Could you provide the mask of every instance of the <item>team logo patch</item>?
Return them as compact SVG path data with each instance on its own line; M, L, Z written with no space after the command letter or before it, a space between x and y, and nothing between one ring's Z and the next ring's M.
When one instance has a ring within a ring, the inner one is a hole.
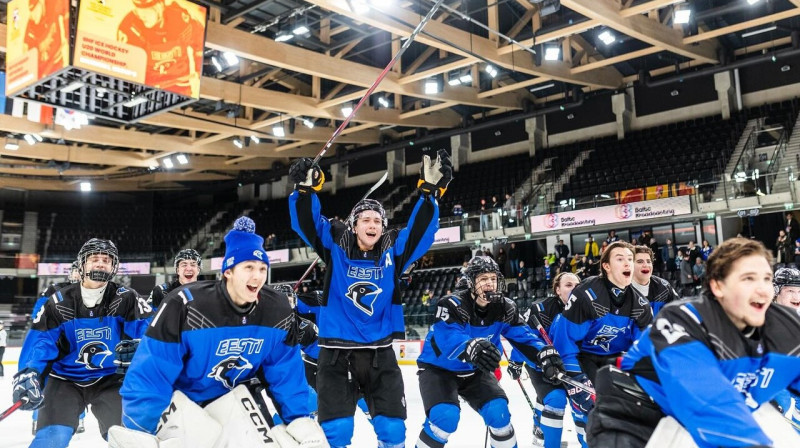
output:
M259 250L255 250L253 253L253 257L254 256L260 260L264 261L263 260L263 252Z
M245 358L239 355L231 356L221 361L213 367L211 371L207 376L221 382L227 389L232 390L235 386L239 378L248 370L253 368L253 365Z
M97 370L103 368L103 363L108 356L112 354L105 343L98 341L92 341L82 346L79 352L77 360L76 358L76 363L84 365L87 370Z
M641 296L638 299L640 306L645 307L648 305L648 300L645 298Z
M374 315L373 305L378 296L383 290L376 285L369 282L357 282L350 286L346 295L354 304L358 308L370 316Z
M603 348L607 353L610 349L610 345L613 340L620 334L624 332L624 329L607 325L604 325L598 332L595 336L590 343L597 346Z
M617 287L612 287L611 290L615 297L619 297L623 292L624 294L624 289L616 288Z

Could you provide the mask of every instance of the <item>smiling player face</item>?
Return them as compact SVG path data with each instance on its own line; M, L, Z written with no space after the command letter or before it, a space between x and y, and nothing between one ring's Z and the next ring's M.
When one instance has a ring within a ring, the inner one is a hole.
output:
M739 330L743 330L746 326L755 327L763 326L766 312L771 303L774 290L772 282L772 270L768 262L762 255L749 255L735 261L731 270L724 280L711 280L709 284L711 292L715 296L730 319Z
M644 285L649 284L653 269L653 264L650 255L646 253L637 253L634 258L634 279L637 284Z
M630 285L632 279L633 261L633 255L629 249L621 247L613 248L608 261L602 265L608 279L617 287L624 288Z
M267 278L267 267L266 263L259 261L246 261L238 264L224 272L224 276L226 280L226 288L233 303L239 306L244 306L250 303L257 301L259 292L265 283Z
M383 220L377 211L367 210L360 213L355 223L354 230L360 250L372 250L382 234L383 230Z

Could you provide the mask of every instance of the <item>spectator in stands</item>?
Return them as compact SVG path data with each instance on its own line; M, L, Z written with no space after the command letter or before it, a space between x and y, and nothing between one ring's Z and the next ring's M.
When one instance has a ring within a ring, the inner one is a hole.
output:
M549 253L548 256L544 257L543 277L539 287L541 289L548 290L551 284L551 280L555 275L555 263L550 262Z
M431 299L431 293L430 289L426 289L423 293L421 299L422 305L427 307L428 306Z
M499 201L496 196L492 196L492 230L497 230L502 228L501 216L502 214L502 205Z
M687 254L691 266L694 266L696 259L700 257L700 251L693 240L688 243L687 250L688 250Z
M555 246L555 252L557 257L560 258L568 258L570 253L569 247L565 244L563 239L559 239L557 244Z
M454 205L452 211L454 216L458 217L462 217L463 215L463 209L461 205L462 204L456 204Z
M661 258L662 255L658 244L656 239L650 233L649 239L647 244L654 253L654 261L656 267L661 266L663 260Z
M508 255L512 277L516 276L520 269L519 251L516 247L515 243L512 242L509 248Z
M790 241L788 236L785 230L779 230L779 235L776 241L776 263L787 263L789 258L787 255L789 253L790 245Z
M605 241L608 245L614 242L619 241L619 239L616 235L616 234L615 230L610 230Z
M517 280L518 290L524 291L528 291L529 287L528 270L525 266L524 260L519 260L519 267L517 275Z
M514 220L516 212L516 204L514 199L511 194L506 193L505 196L504 206L506 219L506 226L511 226L510 222ZM513 223L514 226L518 225L517 223Z
M275 249L277 242L276 237L275 233L268 235L265 240L265 248L269 249L270 250Z
M713 247L711 246L707 240L703 240L701 249L700 250L701 257L704 262L708 260L708 258L712 252L713 251Z
M602 255L609 245L610 244L606 241L603 241L599 250L599 254L602 258ZM636 242L636 240L634 237L632 244Z
M695 289L699 289L702 285L705 275L705 266L703 258L698 258L692 268L695 282Z
M675 244L668 238L665 245L661 249L661 255L663 263L662 270L662 277L672 281L676 280L674 274L678 266L676 262L677 248Z
M800 239L796 239L798 240L795 240L794 255L793 261L796 266L800 267Z
M500 269L504 276L508 276L507 263L506 265L507 260L507 256L503 248L499 248L498 253L496 259L496 261Z
M554 265L556 262L556 257L554 253L549 253L545 258L545 263L548 265Z
M7 345L7 332L4 327L4 322L0 320L0 377L4 377L4 369L2 364L5 350Z
M677 258L680 262L680 278L681 292L680 290L681 297L686 297L694 295L693 287L695 281L694 277L693 266L689 260L688 250L684 248L679 249Z
M592 260L599 257L599 250L598 246L596 242L595 243L591 234L589 234L587 240L586 238L586 243L584 251L584 255L590 260Z
M800 226L797 221L794 217L792 212L787 212L786 215L785 225L786 223L785 231L788 237L793 241L800 238Z
M487 248L483 250L483 255L488 257L494 260L494 257L491 251Z
M586 255L581 255L580 258L577 256L573 257L574 267L573 272L582 280L588 277L588 261Z
M565 257L560 257L558 266L557 270L557 274L562 273L571 273L571 267L569 263Z
M489 211L488 206L485 199L481 197L480 204L480 231L484 231L488 229L488 215Z

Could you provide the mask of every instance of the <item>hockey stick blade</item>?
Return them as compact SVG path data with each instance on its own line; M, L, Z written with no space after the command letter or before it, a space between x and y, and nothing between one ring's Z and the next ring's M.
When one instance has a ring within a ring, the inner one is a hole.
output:
M0 421L4 420L6 418L11 414L18 409L23 405L29 401L27 397L24 398L16 402L10 407L1 414L0 415Z
M366 193L363 197L362 200L366 199L376 190L387 180L388 176L388 171L383 174L383 175Z

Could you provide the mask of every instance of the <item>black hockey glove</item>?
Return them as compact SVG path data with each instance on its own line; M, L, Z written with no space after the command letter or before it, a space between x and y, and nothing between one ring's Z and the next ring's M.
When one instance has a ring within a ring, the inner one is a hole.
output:
M424 155L423 162L420 172L420 178L418 182L418 189L424 193L439 198L444 195L450 182L453 178L453 170L452 163L448 154L444 149L440 149L437 154L436 160L432 162L430 156Z
M499 365L501 355L496 346L486 339L480 338L469 340L465 353L467 361L471 363L477 368L488 373L492 373Z
M301 347L305 348L312 344L318 340L318 329L316 325L311 321L305 318L298 316L298 342Z
M31 368L25 368L14 375L12 386L12 398L15 403L21 400L25 403L18 409L25 410L33 410L38 408L42 405L44 397L39 376L39 372Z
M295 184L295 189L303 193L316 192L320 192L325 181L325 177L323 172L319 165L313 163L313 160L309 158L299 158L291 166L289 172L289 177Z
M537 359L543 372L543 378L548 382L556 385L560 383L558 379L558 374L564 372L564 365L562 360L555 348L551 345L546 345L538 352Z
M513 380L517 380L521 377L522 373L523 366L524 364L519 362L513 361L509 361L507 371Z
M138 338L133 340L121 340L115 347L115 358L114 363L117 367L116 373L122 375L126 374L140 341Z
M577 411L588 415L588 414L594 406L594 401L590 393L576 387L567 385L566 389L569 396L572 407ZM580 373L572 378L592 388L592 384L587 375L583 373Z

